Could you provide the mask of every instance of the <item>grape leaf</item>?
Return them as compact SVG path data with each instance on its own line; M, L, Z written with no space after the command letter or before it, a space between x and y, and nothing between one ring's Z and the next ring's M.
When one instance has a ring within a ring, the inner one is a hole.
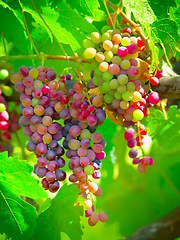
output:
M148 0L123 0L123 6L126 7L128 11L133 12L134 17L135 15L136 20L140 22L140 24L144 24L142 25L148 24L148 25L153 23L156 19L156 17L148 2Z
M13 158L8 156L7 152L2 152L4 153L0 153L0 184L4 186L5 186L6 190L12 192L13 194L22 195L30 198L37 199L43 198L47 196L47 193L38 185L38 181L31 176L31 172L33 171L33 167L28 164L24 161L20 161L19 159L15 157Z
M38 198L42 198L48 195L37 185L37 181L30 175L33 168L28 164L24 161L21 161L16 158L8 157L8 152L4 152L0 154L0 207L1 205L0 212L1 223L0 226L0 233L4 233L13 240L28 240L33 231L35 227L35 220L37 216L35 208L22 200L19 196L23 196L22 195L37 199Z
M66 44L70 44L73 50L76 51L77 49L81 49L82 43L84 39L84 33L82 33L82 31L86 33L86 34L96 30L96 28L92 25L85 19L82 17L77 13L69 8L65 3L61 3L58 9L54 10L53 8L49 7L42 7L41 10L41 15L54 34L58 40L58 41L63 43ZM25 11L31 14L35 21L46 29L51 39L52 41L53 39L52 34L47 28L39 16L36 11L33 10L27 6L23 6Z
M37 218L37 214L35 208L29 204L22 200L16 195L9 191L9 188L7 192L6 187L2 185L1 180L0 182L0 207L1 205L0 212L1 223L0 226L0 234L5 233L7 237L12 239L13 240L29 240L35 227L35 219Z
M72 240L78 240L82 239L82 232L80 222L80 217L82 214L82 207L78 206L75 206L76 202L76 198L79 191L77 187L73 185L69 185L65 184L61 188L55 197L52 199L50 207L39 215L37 222L37 226L34 233L33 239L36 240L42 239L47 240L51 239L52 240L59 240L61 239L60 234L61 232L65 232L69 237Z
M170 8L176 8L177 6L176 7L176 2L173 0L168 0L164 1L160 0L153 1L155 0L148 0L148 2L154 12L157 17L158 15L158 19L163 18L169 18L169 14L168 14L170 10Z
M98 0L76 0L72 1L70 0L66 0L66 2L70 5L72 9L76 9L79 13L84 13L82 14L87 15L94 16L94 11L97 11L100 6Z
M0 24L0 30L1 34L3 32L5 37L8 42L11 42L15 44L22 52L27 53L28 53L27 42L24 32L24 28L21 21L20 22L17 16L16 16L14 11L6 4L1 1L0 2L0 21L4 24ZM18 36L17 34L18 32Z
M147 126L149 129L149 135L158 140L158 142L159 146L163 148L167 151L175 151L179 149L180 135L179 136L180 128L180 124L179 126L180 118L180 110L176 108L178 107L176 106L171 106L169 110L167 115L167 119L166 120L163 114L160 110L153 110L147 118L148 125Z

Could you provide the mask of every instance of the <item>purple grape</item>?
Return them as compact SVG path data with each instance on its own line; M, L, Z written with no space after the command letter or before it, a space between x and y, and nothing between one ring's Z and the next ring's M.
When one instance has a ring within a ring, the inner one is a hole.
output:
M41 136L38 132L34 132L32 136L32 141L36 144L43 142L42 141L42 134Z
M33 115L35 116L31 117L30 122L32 125L37 126L40 124L41 124L41 117L39 116Z
M30 125L30 119L25 117L25 116L22 115L19 119L19 125L22 127L26 127L24 126Z
M69 72L68 74L66 74L65 78L66 76L66 80L71 81L73 77L72 76Z
M44 107L48 107L50 102L49 98L45 96L42 96L39 101L39 105L42 105Z
M27 149L30 151L35 151L36 149L36 144L31 140L30 140L27 145Z
M51 70L47 72L47 79L50 81L55 80L57 75L56 74L53 70Z
M65 165L65 160L63 158L59 157L55 158L55 160L58 164L58 168L63 168Z
M57 180L52 183L49 183L49 191L53 193L54 193L59 189L60 185L58 181Z
M96 110L95 114L98 120L100 121L104 121L106 118L106 113L103 111L105 110L103 110L99 108L99 109Z
M48 116L52 116L54 112L53 108L49 106L45 108L44 115Z
M55 151L57 156L60 157L63 155L64 155L64 151L63 147L59 145L57 149Z
M61 169L57 169L55 173L56 175L56 179L59 181L64 181L66 178L66 172L65 171Z
M56 134L52 134L52 138L57 141L60 141L62 138L62 134L59 130Z
M56 140L52 140L49 144L49 148L52 150L56 150L58 146L58 142Z
M67 109L63 109L59 114L60 118L65 120L69 118L69 110Z
M44 168L38 167L37 166L36 173L39 178L43 178L47 173L48 169L47 171L47 168L43 167Z
M52 150L48 149L46 153L46 158L49 160L55 160L56 154L56 152Z
M42 155L46 154L47 150L47 148L46 144L42 143L38 143L36 147L36 152L38 155Z
M135 158L137 155L137 150L135 149L131 149L129 153L130 158Z
M96 170L101 169L102 165L102 162L100 160L96 159L92 162L97 164Z
M48 170L52 172L57 170L58 168L58 163L55 161L53 160L49 162L48 165Z
M133 138L129 138L127 142L127 146L130 148L134 148L137 144L137 141Z

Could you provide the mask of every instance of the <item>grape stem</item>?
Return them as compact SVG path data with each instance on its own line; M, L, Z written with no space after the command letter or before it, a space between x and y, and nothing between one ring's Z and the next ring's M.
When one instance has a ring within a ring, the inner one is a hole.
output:
M68 57L68 56L64 49L62 45L59 41L55 35L52 31L51 29L41 15L36 6L33 0L31 0L32 3L36 11L43 22L51 33L58 44L63 52L66 58L66 59L70 65L73 71L75 72L76 76L78 76L78 74L76 70L74 68Z
M30 41L34 49L38 56L39 55L40 55L31 37L28 29L27 26L24 14L24 8L22 11L22 15L25 28Z
M58 60L62 60L66 61L68 59L69 61L73 61L78 63L80 61L86 63L91 63L91 62L83 58L79 57L64 56L60 55L53 55L43 54L45 55L39 54L40 55L33 54L35 55L27 55L29 56L25 55L11 56L0 56L0 60L10 61L13 60L31 59L37 59L42 60L43 56L46 60L49 59Z
M148 39L147 39L141 31L138 24L137 24L126 16L119 7L112 3L108 0L106 0L106 4L110 7L116 12L129 23L131 27L135 29L135 32L139 35L142 40L147 51L149 51Z
M143 148L142 147L142 143L140 131L140 123L138 120L137 125L137 131L139 139L141 151L142 151L143 157L145 155L144 152Z
M16 137L20 147L21 147L23 160L27 160L27 157L25 152L24 149L23 145L20 139L18 134L16 133L18 132L14 132L14 133Z

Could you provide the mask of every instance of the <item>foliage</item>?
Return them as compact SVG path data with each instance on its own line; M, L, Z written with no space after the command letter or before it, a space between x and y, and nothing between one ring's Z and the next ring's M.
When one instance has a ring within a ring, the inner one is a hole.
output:
M180 150L179 146L180 138L180 110L173 105L167 113L167 117L158 109L152 110L146 121L151 138L147 139L148 144L145 148L146 154L151 155L155 160L155 164L145 175L141 175L136 171L136 167L130 165L130 160L125 142L123 138L124 131L122 127L116 125L108 119L99 129L107 142L106 153L107 157L103 161L101 186L103 190L103 197L97 200L97 204L100 210L106 209L109 219L108 224L100 224L92 228L88 227L82 210L82 206L77 204L80 200L76 198L78 193L77 189L70 185L64 184L56 196L52 194L46 199L47 195L39 185L38 180L31 174L33 170L32 166L35 161L34 155L23 149L27 157L28 163L22 160L22 150L14 134L12 143L15 149L12 157L8 157L6 152L0 154L0 215L1 221L0 234L5 233L8 239L17 240L41 239L62 240L70 239L74 240L107 239L115 239L129 236L139 228L164 216L179 206L180 191L179 176L180 165L179 160ZM31 36L39 53L43 53L51 55L64 55L61 45L68 56L82 56L83 51L82 42L93 31L100 30L106 23L107 14L102 1L94 0L59 0L33 1L46 23L46 26L35 9L31 0L0 0L0 28L0 32L4 34L8 55L12 56L36 54L30 43L23 21L22 9L25 13L25 18ZM143 33L149 38L152 55L153 65L158 66L166 55L166 61L179 52L179 32L180 20L178 0L155 1L149 0L123 0L124 12L131 17L141 25ZM45 64L53 68L60 74L70 71L74 74L67 61L51 60L45 60ZM28 60L9 61L13 64L15 72L21 65L28 66L35 66L40 60ZM23 136L21 129L17 132L24 147L28 138ZM1 40L0 46L1 56L5 55L2 36L0 36ZM89 64L81 64L81 70L87 69ZM77 68L77 63L71 64ZM34 199L28 203L28 198ZM119 3L113 0L114 5ZM54 35L60 43L56 42ZM1 234L0 240L4 238ZM40 208L39 210L34 200ZM47 26L52 30L50 32Z

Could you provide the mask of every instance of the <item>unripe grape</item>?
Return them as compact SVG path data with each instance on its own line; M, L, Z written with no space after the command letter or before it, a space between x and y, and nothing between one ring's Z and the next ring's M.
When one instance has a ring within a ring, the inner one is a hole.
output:
M96 54L96 50L94 48L90 47L91 48L87 48L84 52L84 56L86 59L90 59L94 58Z
M101 35L97 32L92 32L91 35L91 39L94 43L99 44L101 41Z

